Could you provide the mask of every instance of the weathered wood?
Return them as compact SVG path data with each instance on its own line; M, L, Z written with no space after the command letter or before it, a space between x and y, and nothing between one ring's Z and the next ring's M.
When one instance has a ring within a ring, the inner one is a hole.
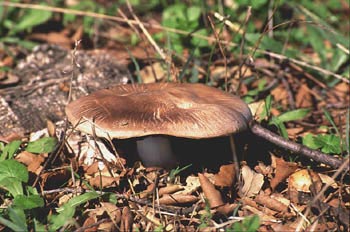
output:
M54 45L40 45L33 50L24 60L20 61L16 68L7 75L16 75L20 81L14 86L0 86L0 136L4 137L14 133L21 135L25 133L45 128L47 119L55 122L64 118L64 108L67 102L69 84L73 70L71 52ZM112 57L105 53L94 52L78 51L76 54L76 63L80 66L74 69L74 74L72 98L73 99L99 89L120 83L125 83L130 80L130 76L127 70L119 65Z

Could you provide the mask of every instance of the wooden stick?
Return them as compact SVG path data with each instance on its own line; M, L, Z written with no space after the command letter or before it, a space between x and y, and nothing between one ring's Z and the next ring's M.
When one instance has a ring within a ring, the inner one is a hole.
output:
M252 132L260 137L261 137L280 147L287 149L301 155L305 156L314 160L318 162L326 164L334 168L338 168L342 165L343 161L343 160L338 159L330 155L325 154L317 150L313 150L305 146L286 139L270 131L258 124L254 122L252 122L250 126Z

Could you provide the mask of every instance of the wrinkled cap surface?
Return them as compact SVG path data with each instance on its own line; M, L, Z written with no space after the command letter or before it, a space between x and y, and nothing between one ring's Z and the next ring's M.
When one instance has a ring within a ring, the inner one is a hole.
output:
M120 85L107 89L103 89L81 98L68 104L66 108L66 113L69 121L80 131L90 134L95 134L100 137L121 139L151 135L168 135L172 136L198 139L203 138L217 137L239 132L247 129L252 116L248 106L238 97L215 88L200 84L160 83L154 83L152 84L136 84Z

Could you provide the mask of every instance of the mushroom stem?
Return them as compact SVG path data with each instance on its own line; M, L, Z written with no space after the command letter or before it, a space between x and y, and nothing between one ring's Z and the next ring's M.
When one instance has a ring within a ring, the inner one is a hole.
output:
M317 150L313 150L305 146L286 139L270 131L258 124L254 122L252 122L250 126L251 131L256 135L265 139L278 146L289 150L317 161L328 165L334 168L339 168L343 162L342 160L336 158L329 155L323 153Z
M172 150L170 139L165 136L147 136L136 141L137 149L138 154L143 163L147 167L158 167L173 168L177 164L177 160Z

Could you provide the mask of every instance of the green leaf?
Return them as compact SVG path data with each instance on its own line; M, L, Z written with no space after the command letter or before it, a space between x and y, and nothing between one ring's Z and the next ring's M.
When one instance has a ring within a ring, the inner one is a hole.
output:
M334 153L338 154L342 152L342 148L341 141L340 137L337 136L333 134L328 135L321 135L313 136L312 134L308 134L304 136L302 140L303 144L313 149L321 149L321 151L328 154L330 153Z
M326 118L331 124L334 129L339 136L340 134L340 133L330 113L324 108L323 107L323 111Z
M186 11L187 13L187 17L188 21L196 21L200 18L201 12L201 11L200 7L196 6L190 6L192 7L188 7Z
M198 48L205 47L209 46L209 44L207 40L200 38L196 37L192 37L191 40L192 45L196 46L194 47L200 47ZM208 33L206 29L201 29L197 31L196 30L196 34L206 36L208 35Z
M333 134L329 135L318 135L318 136L314 138L315 143L321 147L321 151L325 153L334 153L338 154L341 153L342 149L341 148L341 141L339 137Z
M23 191L22 182L19 182L17 179L13 178L7 178L5 179L0 179L0 188L2 188L6 190L14 196L21 195L23 194Z
M249 232L253 232L257 231L260 226L260 220L259 216L255 215L253 216L244 218L244 220L243 221L234 223L229 229L228 227L226 231L240 231Z
M27 227L26 218L25 212L21 209L18 209L10 207L9 206L8 211L10 220L16 224L17 226L21 227L21 230L19 231L28 231Z
M311 134L306 134L306 135L302 137L302 141L303 145L304 145L312 149L318 149L320 147L319 144L315 143L314 136Z
M9 228L13 231L27 231L27 228L20 225L15 222L13 222L1 216L0 217L0 224L1 224Z
M265 119L270 117L270 113L272 104L272 95L268 95L265 99L265 102L264 107L261 113L260 112L259 120L260 122Z
M191 166L193 165L191 164L188 165L181 168L179 167L175 168L177 169L172 169L169 174L169 177L168 177L170 181L174 180L177 175L181 172L187 169Z
M6 145L2 151L1 155L0 160L11 159L16 152L20 146L21 145L21 141L19 140L15 140Z
M272 118L272 121L275 126L279 129L279 131L283 138L288 139L288 134L285 126L284 123L279 120L275 118Z
M254 216L246 218L243 220L243 224L245 227L247 232L253 232L257 231L260 225L260 220L259 216L255 215Z
M296 109L298 110L294 110L286 112L276 117L280 122L286 122L290 121L299 120L303 118L308 114L310 110L308 109Z
M13 206L16 208L22 209L24 210L31 209L44 206L44 200L38 195L32 195L28 196L22 195L18 195L14 198L13 202Z
M25 166L22 164L14 160L5 160L0 162L0 187L7 190L14 196L20 195L23 194L22 182L27 182L29 177L28 176L28 172Z
M53 151L55 147L57 142L56 138L52 137L45 137L43 138L42 138L32 142L29 142L26 148L26 151L33 153L48 153Z
M18 32L30 29L33 27L43 23L47 21L51 18L53 12L41 10L29 9L23 16L18 23L13 26L15 27L10 28L11 32L10 34L14 34Z
M50 216L49 218L50 226L50 230L56 231L61 227L70 221L74 215L76 207L88 201L96 198L100 196L98 193L94 192L88 192L90 193L85 193L79 196L77 196L71 199L65 204L59 208L57 210L58 214Z
M40 221L35 218L34 219L34 231L48 231L46 225L42 224Z
M28 172L25 166L17 161L15 160L5 160L0 162L0 180L7 178L14 178L19 181L24 182L26 183L28 180Z

